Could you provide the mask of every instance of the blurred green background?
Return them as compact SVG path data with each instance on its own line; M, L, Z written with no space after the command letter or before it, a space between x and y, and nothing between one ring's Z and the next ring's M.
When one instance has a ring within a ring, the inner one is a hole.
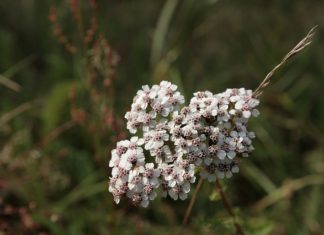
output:
M323 93L324 81L324 0L276 0L268 1L246 0L140 0L136 1L126 0L0 0L0 234L178 234L188 202L157 198L148 209L135 208L127 200L115 205L107 186L109 174L108 164L110 153L117 140L128 137L123 116L128 109L137 90L144 84L154 84L163 79L177 84L188 100L194 91L207 90L217 93L229 87L256 88L266 74L314 25L318 25L317 33L312 45L291 61L279 72L261 97L260 116L251 122L250 129L256 131L255 150L251 157L241 163L241 173L224 182L226 193L237 214L237 219L247 234L264 235L269 234L282 235L324 234L324 97ZM224 209L214 185L205 183L200 191L189 222L185 229L185 234L235 234L233 222Z

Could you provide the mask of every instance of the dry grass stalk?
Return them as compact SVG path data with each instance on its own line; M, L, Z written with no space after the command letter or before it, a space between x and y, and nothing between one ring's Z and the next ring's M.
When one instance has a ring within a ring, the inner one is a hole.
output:
M4 76L0 74L0 84L16 92L18 92L22 89L20 85L19 84Z
M272 205L280 201L281 200L288 199L297 191L313 185L323 185L324 183L324 178L322 175L318 174L313 174L315 175L308 175L301 178L287 180L278 188L260 200L252 207L255 212L259 212Z
M0 127L4 125L17 116L26 111L27 111L40 103L39 100L34 100L36 101L26 102L18 106L12 110L6 113L1 116L0 117Z
M268 86L270 82L272 77L273 77L275 72L285 64L286 64L289 59L300 52L304 49L309 45L311 44L313 36L314 36L317 26L314 26L308 33L292 50L288 52L278 65L277 65L268 73L264 79L260 84L255 90L253 93L253 97L257 98L258 97L262 94L263 90Z

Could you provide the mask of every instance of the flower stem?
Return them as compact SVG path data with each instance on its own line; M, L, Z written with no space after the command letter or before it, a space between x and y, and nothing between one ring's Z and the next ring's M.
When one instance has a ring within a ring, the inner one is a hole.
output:
M182 234L182 233L184 229L184 228L188 222L193 206L196 200L197 195L202 185L203 181L203 180L204 179L200 178L198 183L193 194L189 204L186 210L184 218L182 224L182 226L180 234Z
M245 234L242 229L240 225L236 222L236 217L234 212L226 197L221 184L219 180L217 178L216 180L216 185L220 194L222 201L226 210L231 217L232 217L235 228L236 228L237 234L241 235L245 235Z

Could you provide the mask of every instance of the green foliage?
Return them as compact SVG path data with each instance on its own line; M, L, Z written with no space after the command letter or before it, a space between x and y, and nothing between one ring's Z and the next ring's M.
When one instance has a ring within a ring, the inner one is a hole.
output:
M66 83L61 83L55 86L47 97L44 98L44 103L42 113L42 119L44 126L44 133L48 133L61 124L65 121L70 119L69 106L69 96L68 98L69 93L72 88L76 83L74 82L64 82Z

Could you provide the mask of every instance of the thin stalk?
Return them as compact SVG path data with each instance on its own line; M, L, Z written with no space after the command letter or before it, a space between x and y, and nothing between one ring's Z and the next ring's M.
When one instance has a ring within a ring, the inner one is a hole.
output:
M197 197L197 195L201 187L203 182L203 178L200 178L198 183L193 194L189 204L186 210L184 218L182 223L182 227L180 233L181 235L183 232L184 228L187 224L191 213L192 209Z
M240 225L236 222L236 217L234 212L231 206L228 201L224 192L221 184L217 178L216 180L216 185L220 194L222 202L223 202L225 208L228 213L232 218L233 222L237 232L237 234L241 235L245 235L245 234L242 229Z
M170 25L172 18L174 14L179 1L180 0L169 0L167 1L166 1L159 16L157 26L154 33L153 38L151 49L151 65L154 66L158 63L161 58L165 41Z
M261 95L263 91L269 84L276 71L280 68L287 63L287 61L295 55L302 51L304 49L309 45L311 44L313 36L314 36L317 26L314 26L308 33L293 49L286 54L279 64L274 67L266 76L262 82L260 84L255 90L253 93L253 97L257 98L257 97Z
M32 101L26 102L20 105L6 113L1 115L0 118L0 127L3 126L11 120L22 113L23 113L29 110L37 105L39 105L41 104L40 100L36 100Z
M73 120L69 120L60 126L56 128L52 131L45 137L43 139L38 145L38 147L43 147L47 145L55 139L57 138L63 133L69 130L75 126L76 126L77 123Z
M0 85L2 85L16 92L17 92L21 91L22 87L17 83L10 79L0 74Z

